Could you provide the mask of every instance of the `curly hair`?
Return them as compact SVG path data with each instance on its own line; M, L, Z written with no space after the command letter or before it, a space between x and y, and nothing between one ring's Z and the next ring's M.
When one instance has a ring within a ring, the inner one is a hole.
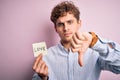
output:
M78 7L75 6L72 1L64 1L56 5L53 9L51 13L51 18L50 16L51 21L55 24L53 25L56 25L57 20L59 17L63 17L64 16L68 13L73 14L76 19L79 20L80 12L78 8Z

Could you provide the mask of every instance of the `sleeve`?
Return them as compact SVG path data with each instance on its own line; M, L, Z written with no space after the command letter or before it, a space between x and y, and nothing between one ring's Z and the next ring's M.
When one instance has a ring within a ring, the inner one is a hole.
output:
M119 74L120 74L120 45L117 43L113 41L105 39L103 39L99 37L97 38L99 38L97 42L92 48L94 50L98 52L100 56L98 60L98 62L100 66L101 69L104 70L108 70L114 73Z
M32 80L42 80L42 78L36 73L35 72L32 78ZM47 77L47 80L49 80L49 77Z
M38 74L36 73L35 72L32 78L32 80L42 80Z

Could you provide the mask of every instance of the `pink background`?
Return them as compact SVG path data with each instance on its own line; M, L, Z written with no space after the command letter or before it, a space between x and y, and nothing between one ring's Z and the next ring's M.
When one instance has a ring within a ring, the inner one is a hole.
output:
M51 10L55 4L56 4L61 1L59 0L0 0L0 80L31 80L33 73L32 68L34 60L32 48L32 43L44 41L46 41L47 45L47 47L49 47L55 44L59 41L58 35L56 35L52 22L49 19L50 14ZM120 39L119 35L120 31L119 29L120 25L120 0L73 0L78 7L79 7L81 12L82 26L82 31L93 31L100 35L101 36L106 38L111 39L119 43L120 43ZM120 80L120 75L116 75L110 72L106 71L101 73L100 80Z

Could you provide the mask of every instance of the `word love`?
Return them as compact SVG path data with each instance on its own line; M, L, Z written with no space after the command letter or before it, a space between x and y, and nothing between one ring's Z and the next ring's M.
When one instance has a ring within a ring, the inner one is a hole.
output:
M40 54L44 54L43 55L47 54L47 50L46 43L44 42L39 42L41 43L36 43L32 44L33 47L34 57L36 57Z
M34 48L35 53L36 52L41 51L45 51L45 47L36 47L38 48Z

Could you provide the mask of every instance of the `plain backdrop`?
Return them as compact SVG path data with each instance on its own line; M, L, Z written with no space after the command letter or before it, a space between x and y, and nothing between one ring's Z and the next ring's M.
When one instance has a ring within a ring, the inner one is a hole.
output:
M0 0L0 80L30 80L32 79L33 71L32 69L33 63L35 59L33 55L32 46L33 43L44 41L46 42L48 48L53 45L57 44L59 42L59 38L54 29L53 23L50 21L50 17L51 9L59 2L61 2L61 0ZM73 1L79 8L81 12L81 14L82 26L81 31L93 31L99 35L100 36L109 39L111 39L119 43L120 43L120 36L119 38L120 32L119 28L120 26L120 0L73 0ZM100 77L100 80L120 80L120 75L116 75L112 73L107 71L103 71Z

